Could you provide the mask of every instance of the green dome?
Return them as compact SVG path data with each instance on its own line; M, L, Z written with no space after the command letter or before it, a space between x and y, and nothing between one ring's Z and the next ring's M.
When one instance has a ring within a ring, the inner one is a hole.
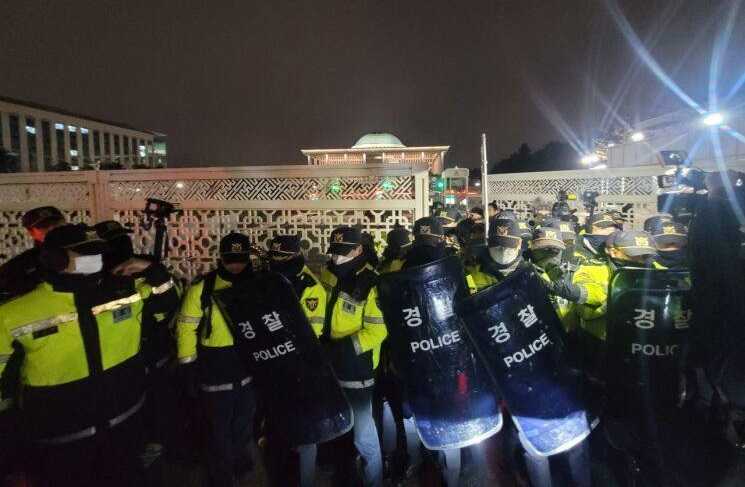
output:
M355 149L371 149L394 148L402 148L407 147L395 136L388 133L370 133L361 137L352 148Z

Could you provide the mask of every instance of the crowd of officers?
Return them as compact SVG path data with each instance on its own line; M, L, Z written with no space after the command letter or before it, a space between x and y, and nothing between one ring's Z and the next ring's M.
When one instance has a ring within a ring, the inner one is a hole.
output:
M617 265L686 268L686 229L665 214L649 219L644 231L625 230L618 213L596 211L582 228L561 214L528 223L492 203L487 214L475 207L463 218L435 208L432 216L417 220L411 230L398 226L387 233L387 245L379 257L372 238L354 227L338 227L331 233L328 262L316 273L307 266L298 236L284 235L273 237L259 260L249 237L234 232L220 240L218 266L188 285L179 282L164 265L147 256L135 255L128 229L113 220L91 226L67 223L59 210L48 206L27 212L21 221L36 245L0 267L0 412L0 467L3 473L23 471L35 486L158 485L162 478L156 469L169 449L184 449L172 439L202 450L210 487L230 487L254 470L255 444L260 444L270 484L312 486L324 450L310 444L290 451L272 434L273 412L265 410L252 386L252 378L236 352L230 327L211 294L253 277L263 267L282 274L292 283L310 324L325 350L354 413L352 473L338 485L355 485L348 479L358 475L365 486L383 486L384 475L398 481L416 473L412 435L407 435L407 404L386 357L386 326L377 301L376 281L381 274L425 264L452 254L461 257L469 289L474 293L498 283L516 270L531 266L541 276L581 360L581 369L592 378L602 360L608 283ZM461 451L432 454L447 486L456 487L460 473ZM381 452L382 403L394 413L395 451ZM351 448L341 448L330 455L339 478ZM489 465L488 450L469 454ZM173 401L184 389L193 402ZM196 417L182 410L195 404L200 412ZM484 218L490 218L488 235L484 235ZM189 437L200 434L201 444ZM177 423L167 432L166 423Z

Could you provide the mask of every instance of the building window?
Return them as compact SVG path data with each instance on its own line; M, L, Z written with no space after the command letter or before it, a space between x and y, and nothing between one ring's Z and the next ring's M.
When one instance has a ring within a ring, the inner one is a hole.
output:
M120 158L120 137L117 133L113 135L114 139L114 162L119 162Z
M10 127L11 151L16 154L20 154L20 135L19 120L19 116L15 114L11 114L9 118Z
M43 119L42 124L42 130L43 152L43 159L45 168L49 168L51 164L52 157L51 148L51 135L50 122Z
M97 159L101 157L101 148L100 137L101 135L99 131L95 130L93 131L94 153L94 159Z
M78 141L76 131L77 133L77 128L73 125L68 126L70 142L70 150L71 162L76 166L79 162L79 152Z
M104 141L104 157L110 161L111 148L110 145L110 134L108 133L103 133Z
M66 162L69 158L69 154L65 154L65 124L55 123L55 131L57 142L57 157L58 163Z
M38 157L36 145L36 124L35 118L27 117L25 121L25 133L29 158L30 169L37 170L37 163Z
M89 162L92 160L90 152L90 139L89 130L81 127L82 150L83 158L83 162Z

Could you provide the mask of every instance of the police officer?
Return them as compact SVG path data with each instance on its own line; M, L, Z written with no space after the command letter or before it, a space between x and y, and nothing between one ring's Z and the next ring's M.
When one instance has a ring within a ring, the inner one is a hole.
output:
M354 443L363 460L363 479L366 487L378 487L382 485L382 460L378 435L372 412L372 397L374 382L374 372L378 365L381 344L388 334L377 301L376 281L378 275L365 258L359 229L343 226L335 229L331 235L331 242L328 252L332 256L328 268L335 281L330 293L322 338L325 343L334 369L354 412Z
M607 255L607 260L593 259L581 265L573 276L573 283L578 287L577 308L580 322L578 330L578 336L584 369L592 377L599 378L605 356L606 322L605 316L607 308L608 286L615 268L619 266L646 266L656 253L651 235L644 231L617 231L606 237L602 247ZM594 229L601 228L593 225ZM587 235L584 242L588 242Z
M253 466L249 449L255 405L255 399L250 377L234 346L234 339L224 317L213 300L212 293L248 281L253 275L250 259L250 241L244 234L230 233L221 239L219 247L220 257L217 268L198 279L187 291L177 322L177 355L186 377L195 377L199 384L200 396L208 423L207 465L211 485L215 487L232 486L235 477L240 477L249 472Z
M163 472L162 457L167 434L167 426L174 423L169 422L173 415L171 411L176 406L170 403L174 392L171 388L171 383L166 371L166 365L174 356L175 349L172 336L172 321L178 311L182 292L180 284L176 281L175 292L171 294L172 302L168 308L154 311L151 306L146 306L143 312L143 321L142 348L146 366L148 394L143 413L145 429L145 449L141 456L143 464L146 469L148 485L160 485ZM103 257L105 269L110 270L134 257L155 262L151 256L135 255L130 234L134 232L113 219L93 225L97 235L107 243L107 249ZM143 275L133 274L134 279L143 280Z
M581 231L575 248L574 257L575 265L579 265L593 262L602 264L605 260L605 241L609 235L620 229L616 222L610 214L605 212L593 214L588 220L586 226L589 232Z
M383 259L379 268L379 273L395 272L401 269L404 261L404 256L412 241L411 234L407 229L397 224L386 236L387 245L383 253Z
M502 281L519 267L528 265L523 260L522 244L523 246L522 232L519 227L516 220L496 218L490 224L487 251L481 253L479 263L471 268L467 281L472 292L479 291Z
M555 309L566 329L570 329L574 325L572 318L574 316L572 303L565 298L561 288L571 284L571 279L568 275L566 267L562 262L563 253L567 249L562 237L562 232L560 228L554 227L541 227L535 230L530 246L530 259L537 273L544 281Z
M172 303L173 281L165 269L148 261L131 258L113 271L122 276L142 275L143 279L109 279L103 268L104 243L86 225L62 225L49 232L40 250L39 260L44 271L44 281L32 291L0 306L0 375L11 354L17 349L22 353L20 406L27 434L34 443L33 460L27 463L42 477L41 485L126 486L136 485L137 457L141 447L141 432L139 414L145 399L145 373L140 346L143 323L141 319L144 306L158 307L158 302Z
M323 330L326 312L327 296L326 291L318 279L307 266L300 247L300 238L296 235L277 235L269 242L270 270L281 274L291 282L300 301L301 306L316 335L320 337ZM270 447L271 460L268 468L270 475L275 481L275 485L286 485L286 475L287 447L282 444L282 439L274 437L271 430L273 421L282 421L283 418L274 418L271 411L266 411L268 423L267 428L269 434L270 444L276 444L277 448ZM312 487L314 480L317 449L315 444L297 446L300 462L300 487Z
M0 267L0 301L29 292L37 286L42 280L42 272L38 260L41 245L47 233L51 230L65 223L64 217L60 210L54 207L48 206L31 209L22 216L22 223L28 234L33 240L34 246L11 259Z
M424 217L416 221L413 229L414 241L403 265L403 269L424 265L441 259L447 256L447 251L444 234L444 230L438 218L434 217ZM442 458L438 458L447 487L457 486L461 471L461 448L456 448L442 451Z
M682 224L672 221L665 221L657 224L651 227L650 231L657 249L657 254L656 263L661 267L669 269L688 269L687 240L687 230Z

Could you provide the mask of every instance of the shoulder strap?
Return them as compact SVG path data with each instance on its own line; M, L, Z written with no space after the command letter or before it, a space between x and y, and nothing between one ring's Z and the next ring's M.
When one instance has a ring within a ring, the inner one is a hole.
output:
M212 294L214 290L217 276L217 271L212 271L204 276L203 283L203 287L200 298L202 313L202 318L198 327L197 336L201 338L201 330L206 328L205 336L210 337L212 330L211 309L212 311Z

